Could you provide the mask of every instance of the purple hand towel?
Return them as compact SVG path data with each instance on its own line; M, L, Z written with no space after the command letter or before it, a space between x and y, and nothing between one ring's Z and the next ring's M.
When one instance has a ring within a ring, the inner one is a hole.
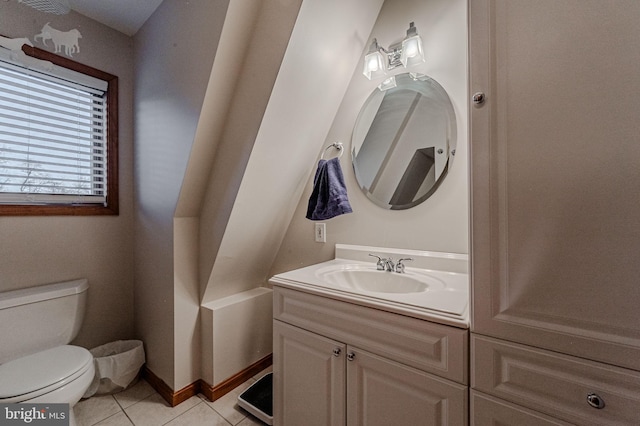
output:
M338 156L329 160L319 159L318 167L314 178L314 185L312 193L309 200L306 218L312 220L326 220L345 213L351 213L352 209L348 200L346 187Z

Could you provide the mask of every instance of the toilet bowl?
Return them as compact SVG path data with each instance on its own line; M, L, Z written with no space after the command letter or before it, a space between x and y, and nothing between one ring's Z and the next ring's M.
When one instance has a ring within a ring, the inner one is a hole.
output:
M95 372L93 356L87 349L68 344L78 333L84 312L88 284L87 280L76 280L70 282L60 283L0 293L0 322L3 326L0 330L0 341L4 342L0 349L0 404L27 403L62 403L69 404L69 425L75 425L73 407L82 397L94 378Z

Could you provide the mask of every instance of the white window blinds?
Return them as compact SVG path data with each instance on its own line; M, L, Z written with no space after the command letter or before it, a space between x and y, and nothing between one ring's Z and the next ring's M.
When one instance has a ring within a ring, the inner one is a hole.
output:
M28 68L0 57L0 202L23 204L105 204L107 193L107 145L106 100L107 82L55 66L48 72Z

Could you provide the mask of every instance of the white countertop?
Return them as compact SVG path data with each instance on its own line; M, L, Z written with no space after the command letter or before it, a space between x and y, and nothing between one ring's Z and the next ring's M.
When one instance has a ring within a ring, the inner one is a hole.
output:
M396 272L376 271L375 258L370 261L353 260L354 256L349 259L339 258L276 275L269 280L272 285L285 287L348 302L461 328L469 328L469 278L467 272L455 272L433 269L406 267L406 276L425 280L435 285L429 285L425 291L411 292L385 292L369 291L358 288L348 287L332 280L326 279L326 271L351 269L363 270L368 273L383 274L396 274ZM416 251L408 254L400 253L404 256L416 257ZM425 265L418 258L416 264ZM429 252L423 252L422 256L429 256ZM356 246L360 249L377 249ZM341 251L348 246L341 246ZM459 271L466 268L455 268ZM466 257L458 260L466 261Z

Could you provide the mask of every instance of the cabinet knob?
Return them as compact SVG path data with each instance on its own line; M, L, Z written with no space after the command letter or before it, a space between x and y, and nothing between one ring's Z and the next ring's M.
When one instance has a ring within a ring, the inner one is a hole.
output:
M348 361L353 361L355 358L355 354L353 352L349 352L351 353L348 353L347 357Z
M486 99L486 95L482 92L477 92L473 94L472 99L473 103L478 106L482 105L485 101Z
M333 350L333 354L335 357L339 357L341 353L341 349L340 348L336 348Z
M604 408L605 404L604 400L601 397L594 393L589 393L587 396L587 401L589 405L597 409L601 409Z

